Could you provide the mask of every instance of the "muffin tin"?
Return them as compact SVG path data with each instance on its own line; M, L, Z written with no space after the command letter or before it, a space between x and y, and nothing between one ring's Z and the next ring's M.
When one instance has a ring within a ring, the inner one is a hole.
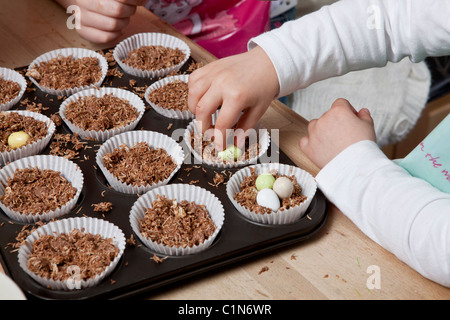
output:
M28 224L24 222L13 221L1 210L0 215L0 258L5 271L20 287L29 298L48 299L113 299L139 296L180 280L204 274L211 270L237 263L247 258L262 254L310 238L325 224L327 216L327 207L325 198L321 192L317 191L305 215L296 222L283 225L267 225L249 220L237 211L227 196L225 184L212 186L215 173L225 170L196 162L189 149L183 146L190 164L184 163L168 184L191 183L210 191L221 201L225 212L224 224L214 241L206 250L198 253L180 256L167 256L155 254L164 261L158 263L152 258L155 253L143 245L132 229L129 218L132 206L138 200L138 195L122 193L109 188L106 178L96 164L96 153L102 142L86 141L88 148L79 151L79 157L72 160L78 164L84 174L84 186L75 208L61 218L80 217L85 216L107 220L120 228L128 240L132 234L137 244L127 245L116 268L101 282L93 287L70 291L51 290L41 285L24 272L18 261L17 252L8 244L15 243L17 234ZM167 118L150 108L144 114L135 130L145 129L162 133L171 136L174 130L187 128L191 120L182 120ZM57 112L62 102L54 96L38 90L34 92L25 92L21 100L28 98L30 102L42 103L48 109L41 112L48 116ZM124 74L122 78L111 76L106 77L103 86L125 88L134 92L130 84L131 78L136 81L134 88L152 84L152 80L130 76L118 67ZM92 205L104 201L112 202L114 208L108 213L94 212ZM279 151L279 163L295 165L283 152ZM57 127L56 133L72 133L65 123ZM226 169L228 182L228 174L237 172L240 168ZM183 135L176 135L179 143L183 145ZM49 154L50 150L48 145L40 154ZM184 71L193 60L191 58L180 71ZM13 109L23 110L24 106L17 104ZM17 69L23 73L27 67ZM28 88L36 88L34 84Z

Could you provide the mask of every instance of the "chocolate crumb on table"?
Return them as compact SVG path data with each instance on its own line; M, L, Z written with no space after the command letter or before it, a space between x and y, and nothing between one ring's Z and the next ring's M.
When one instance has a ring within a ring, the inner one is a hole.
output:
M8 137L14 132L25 131L30 137L26 144L30 144L43 138L48 134L47 124L45 122L37 120L30 116L25 116L16 112L0 112L0 152L9 151L13 150L8 144Z
M40 86L59 90L87 86L94 84L100 80L102 76L102 71L98 59L94 57L73 58L73 56L63 57L60 54L58 57L42 62L38 65L35 63L25 75L35 79Z
M157 199L153 202L152 207L147 209L143 218L139 220L140 231L143 236L157 243L173 247L190 247L201 244L211 236L216 229L215 225L206 209L205 205L201 204L197 204L193 201L189 202L185 200L178 202L173 199L169 199L164 196L157 195Z
M78 229L74 229L69 234L63 233L56 235L43 235L34 241L32 247L32 251L28 259L28 267L30 271L44 278L56 280L66 280L73 274L67 270L69 267L75 265L80 268L80 280L86 280L91 279L102 273L111 263L119 253L119 249L112 242L112 238L102 238L100 234L93 235Z
M50 145L50 155L60 156L69 159L74 159L79 156L79 152L82 148L87 146L87 142L84 142L79 139L78 135L74 134L64 134L58 133L54 135L54 139Z
M258 273L258 275L262 274L262 273L267 271L270 269L266 266L263 266L265 267L262 267Z
M251 172L251 175L244 178L240 186L240 191L234 195L234 199L242 206L256 213L262 214L266 213L269 214L272 212L271 209L258 205L256 199L258 191L255 184L258 176L255 171L255 168L250 168ZM283 199L281 203L280 211L287 210L300 204L305 201L307 197L302 194L302 189L296 180L294 176L288 176L284 175L292 181L294 186L294 190L290 198ZM282 175L275 174L275 179Z
M151 46L143 46L137 49L131 50L126 58L121 61L131 67L142 70L146 70L148 71L169 68L176 65L180 63L185 59L185 54L178 48L174 48L166 47L159 45L154 46L150 45Z
M132 122L138 118L138 110L130 104L128 100L116 97L112 94L107 94L102 97L90 96L82 97L75 101L69 103L66 107L66 118L76 126L84 130L102 131L125 126Z
M8 102L12 100L17 97L20 92L21 88L19 84L13 81L9 80L3 79L2 75L0 75L0 105Z
M163 258L161 258L155 254L152 254L154 255L150 258L153 260L157 263L162 263L166 258L167 260L167 256Z
M113 207L111 202L99 202L101 203L92 204L93 210L96 212L107 212L111 211Z
M0 201L13 210L28 215L36 215L55 210L62 207L75 196L77 189L68 181L64 178L60 172L49 169L40 169L36 167L32 168L17 169L12 177L9 178L5 190L5 194L0 197Z
M135 145L130 147L123 143L119 148L114 149L111 153L107 153L103 158L105 167L118 179L122 182L131 185L142 186L156 183L167 179L172 173L176 169L177 165L172 158L164 149L151 147L145 142L140 142Z
M135 246L136 244L136 239L135 241L134 236L135 235L131 234L130 238L126 239L126 241L127 245L131 246Z

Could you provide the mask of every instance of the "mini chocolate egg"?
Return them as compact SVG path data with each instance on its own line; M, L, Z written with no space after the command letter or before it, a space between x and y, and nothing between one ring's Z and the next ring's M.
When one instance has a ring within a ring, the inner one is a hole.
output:
M294 188L294 186L292 182L289 178L285 177L278 177L273 184L273 191L277 194L280 199L284 199L288 198L292 195Z
M233 145L229 145L225 150L219 152L218 155L221 159L227 161L231 161L236 160L241 157L242 153L242 150L239 148Z
M280 201L276 193L271 189L263 189L258 192L257 197L257 201L258 205L271 209L273 211L277 211L280 207Z
M8 140L8 145L13 149L19 148L27 143L28 139L32 138L30 136L30 135L23 131L17 131L19 132L15 132L9 135Z
M273 175L269 173L261 173L257 178L255 182L255 185L258 191L268 188L268 189L272 189L273 184L275 181L275 179Z

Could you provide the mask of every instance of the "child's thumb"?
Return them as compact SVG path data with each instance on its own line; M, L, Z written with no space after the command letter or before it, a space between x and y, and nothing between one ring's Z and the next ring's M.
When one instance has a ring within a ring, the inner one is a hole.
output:
M358 116L360 119L370 123L373 123L373 119L369 110L365 108L363 108L358 112Z

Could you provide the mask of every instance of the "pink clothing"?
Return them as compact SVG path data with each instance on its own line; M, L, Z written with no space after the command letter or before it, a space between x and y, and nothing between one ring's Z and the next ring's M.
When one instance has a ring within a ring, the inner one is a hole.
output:
M219 58L247 51L247 43L249 39L269 30L269 19L270 1L246 0L229 0L225 1L207 0L149 0L144 6L161 18L172 25L183 34L188 36L198 44Z

